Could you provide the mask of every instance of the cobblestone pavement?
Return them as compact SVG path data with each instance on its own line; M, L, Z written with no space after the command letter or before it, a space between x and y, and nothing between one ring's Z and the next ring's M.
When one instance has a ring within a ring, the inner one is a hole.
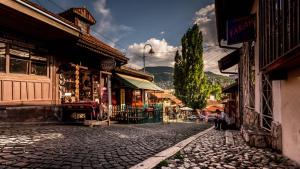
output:
M0 168L128 168L190 136L195 134L209 127L209 125L190 123L180 123L175 124L148 124L126 125L116 125L95 127L91 128L82 126L58 125L29 126L7 127L0 127Z
M234 169L235 168L247 168L251 169L260 168L265 168L263 169L271 168L294 169L299 168L291 161L280 155L265 149L259 149L248 146L244 141L240 135L238 131L232 131L234 142L234 146L227 145L225 142L225 132L221 131L211 130L206 134L192 142L187 146L168 160L161 162L157 168L170 169L177 168L181 169L190 168L194 169L207 168L211 169L216 168Z

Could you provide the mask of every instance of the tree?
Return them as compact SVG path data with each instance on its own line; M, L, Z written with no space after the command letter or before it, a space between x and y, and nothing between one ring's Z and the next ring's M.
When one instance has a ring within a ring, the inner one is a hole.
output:
M176 51L175 58L174 75L174 79L173 84L174 82L175 92L176 94L179 99L183 100L184 94L184 92L185 94L183 85L184 83L184 72L183 65L184 67L182 55L179 54L179 51Z
M210 91L207 84L207 80L204 73L203 68L204 70L203 60L202 33L199 29L198 25L195 24L191 29L190 27L184 35L181 40L182 46L182 56L177 51L175 56L174 79L175 93L177 97L178 97L186 104L194 109L199 108L204 108L206 105L206 99Z
M210 86L209 84L210 92L209 90L210 94L210 95L214 95L216 100L220 101L222 97L222 88L220 84L211 84Z

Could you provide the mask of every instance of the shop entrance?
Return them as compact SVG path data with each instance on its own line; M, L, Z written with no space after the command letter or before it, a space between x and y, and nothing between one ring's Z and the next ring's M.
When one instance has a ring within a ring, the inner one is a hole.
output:
M59 76L59 89L61 102L63 109L63 121L68 122L83 122L86 120L107 120L109 113L109 105L111 105L110 88L110 75L97 71L91 70L86 67L80 65L70 64L60 65Z

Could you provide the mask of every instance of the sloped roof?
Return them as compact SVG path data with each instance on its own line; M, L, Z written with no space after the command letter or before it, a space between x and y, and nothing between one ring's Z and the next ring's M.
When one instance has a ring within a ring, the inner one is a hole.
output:
M71 26L75 27L79 32L80 28L80 27L76 25L72 22L66 19L61 16L60 16L57 14L53 13L49 11L43 7L35 3L28 0L20 0L22 1L29 5L34 7L42 11L47 14L53 16L51 17L55 17L55 18L60 20Z
M169 99L173 102L178 105L182 104L182 101L180 100L175 96L169 93L165 92L163 93L151 93L152 96L154 96L159 99Z
M55 18L61 22L62 22L66 24L71 26L69 27L74 27L79 34L78 40L79 44L79 46L85 47L89 49L98 53L100 53L107 56L111 56L122 61L126 63L129 59L125 57L125 55L116 49L106 44L100 40L93 36L89 34L85 34L81 33L80 28L80 27L76 25L72 22L57 14L55 14L51 12L39 5L28 0L21 0L22 2L27 4L28 5L38 9L39 10L50 16ZM77 10L80 8L70 8L73 10ZM90 16L90 18L92 22L94 18L91 16Z
M82 43L91 47L97 52L97 51L105 55L110 55L116 57L116 58L126 62L129 60L125 55L118 50L106 44L100 40L93 36L89 34L81 34L80 37L79 42Z
M79 7L75 8L71 8L59 14L59 15L63 16L65 15L76 14L76 16L78 16L86 21L91 24L95 24L96 22L95 18L92 15L85 7Z

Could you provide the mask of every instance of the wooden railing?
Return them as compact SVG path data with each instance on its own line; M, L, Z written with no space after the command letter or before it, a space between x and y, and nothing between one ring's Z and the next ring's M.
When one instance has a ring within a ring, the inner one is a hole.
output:
M260 68L264 69L279 59L283 56L295 49L300 47L300 0L260 0L259 9L259 30L260 62Z
M110 117L111 119L122 123L139 123L158 122L162 122L162 106L160 105L154 105L141 107L124 105L114 105L112 108L112 113Z

